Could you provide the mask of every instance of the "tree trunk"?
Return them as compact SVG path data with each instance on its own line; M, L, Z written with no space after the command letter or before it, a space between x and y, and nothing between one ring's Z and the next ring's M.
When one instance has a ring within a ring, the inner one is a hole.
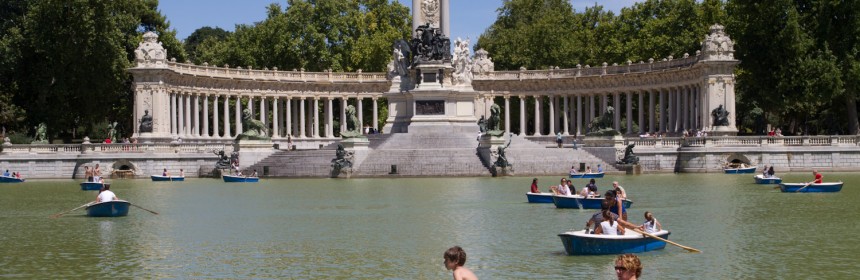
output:
M853 93L847 93L846 98L847 126L848 124L847 130L849 135L856 135L860 134L860 121L858 121L858 114L857 109L856 98Z

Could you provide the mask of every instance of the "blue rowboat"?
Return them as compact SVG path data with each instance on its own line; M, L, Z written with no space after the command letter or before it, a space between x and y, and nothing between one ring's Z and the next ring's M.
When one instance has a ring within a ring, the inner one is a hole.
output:
M19 179L14 177L8 176L0 176L0 183L21 183L25 181L25 179Z
M663 249L665 248L666 242L645 236L628 229L624 235L609 235L587 234L583 230L566 232L557 235L561 238L565 250L568 255L613 255L629 253L639 253ZM666 240L671 232L663 230L653 234Z
M573 179L576 178L582 178L586 179L591 178L603 178L605 174L604 172L601 172L597 173L585 173L569 174L569 178Z
M827 183L809 184L807 187L807 183L780 183L780 191L790 193L799 192L807 192L811 193L818 192L840 192L843 186L843 182L835 182L833 183Z
M768 177L766 178L761 175L757 175L755 176L754 176L756 185L757 184L780 184L782 181L782 179L777 177Z
M96 191L100 190L103 185L110 186L110 183L89 182L88 182L82 182L81 184L80 182L81 190L86 191L92 190L96 190Z
M754 167L740 168L728 168L724 169L725 174L740 174L751 173L755 173L756 169L756 167L752 166Z
M587 198L580 196L576 197L577 202L580 206L581 209L601 209L601 205L604 198L600 197L591 197ZM632 200L626 200L625 198L622 202L624 208L627 209L631 208L632 204Z
M552 198L553 194L551 193L532 193L530 192L526 194L529 203L553 203L553 199Z
M151 180L154 181L184 181L185 177L179 176L165 176L155 175L151 175Z
M568 209L580 209L580 205L578 204L576 198L582 196L576 195L552 195L552 201L557 208Z
M248 177L242 176L224 175L222 177L225 183L226 182L257 182L259 181L259 177Z
M85 208L87 212L87 216L94 217L116 217L125 216L128 214L130 203L126 201L122 200L113 200L115 201L102 202L93 204Z

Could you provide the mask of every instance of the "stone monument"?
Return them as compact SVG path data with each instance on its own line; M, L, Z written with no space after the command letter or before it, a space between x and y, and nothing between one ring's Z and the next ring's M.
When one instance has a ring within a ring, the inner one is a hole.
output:
M724 31L724 26L717 24L710 26L710 31L703 41L700 60L703 66L703 73L708 73L704 77L705 82L702 99L703 112L702 117L705 125L713 125L705 128L709 136L732 136L737 135L738 130L735 124L735 115L730 112L736 112L735 105L735 94L734 89L735 79L733 71L739 61L734 59L734 43Z
M244 167L250 166L262 160L275 152L274 145L269 136L265 125L260 120L254 119L249 109L245 108L242 113L242 122L243 132L236 137L234 150L238 151L238 156L242 158Z
M34 140L30 143L33 144L48 144L48 141L46 135L47 128L45 123L40 123L39 125L35 127L35 133Z

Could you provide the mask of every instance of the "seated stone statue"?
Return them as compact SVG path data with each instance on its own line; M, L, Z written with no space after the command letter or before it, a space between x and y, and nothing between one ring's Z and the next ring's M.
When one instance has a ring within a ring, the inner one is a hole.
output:
M719 105L718 107L713 110L711 114L713 118L713 126L728 126L729 124L728 117L729 113L728 111L724 109L723 105Z
M228 169L231 167L230 160L223 149L219 151L213 153L219 157L218 163L217 161L216 165L216 169Z
M497 104L493 104L490 108L490 116L487 120L487 133L493 136L500 137L504 135L505 131L501 129L500 125L501 123L501 118L500 114L502 109Z
M153 132L153 120L151 115L149 115L148 110L145 110L145 114L141 118L139 128L139 132L144 133L149 133Z
M625 149L624 155L622 159L618 161L618 163L623 164L638 164L639 158L634 154L633 149L635 146L635 144L631 143Z
M606 111L602 115L597 118L593 119L588 125L588 133L585 135L592 136L613 136L621 134L617 130L613 129L613 124L614 108L611 106L607 106Z
M346 112L346 131L341 134L342 138L355 138L364 137L362 131L361 123L356 114L356 109L352 105L348 105L345 110Z

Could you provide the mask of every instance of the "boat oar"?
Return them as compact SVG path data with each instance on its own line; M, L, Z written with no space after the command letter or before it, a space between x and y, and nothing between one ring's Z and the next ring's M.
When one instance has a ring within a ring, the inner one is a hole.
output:
M70 212L72 212L81 208L88 206L92 204L92 202L89 202L85 204L80 206L73 209L58 213L51 216L49 217L54 218L58 218Z
M814 180L813 182L807 183L806 185L799 189L794 192L799 192L812 184L813 184Z
M669 240L660 237L640 230L636 228L631 228L632 230L636 232L650 237L679 247L688 251L691 252L701 253L701 251L697 249L690 247L685 246Z
M129 203L130 205L135 207L149 212L153 214L158 215L158 213L154 211L144 208L135 204Z

